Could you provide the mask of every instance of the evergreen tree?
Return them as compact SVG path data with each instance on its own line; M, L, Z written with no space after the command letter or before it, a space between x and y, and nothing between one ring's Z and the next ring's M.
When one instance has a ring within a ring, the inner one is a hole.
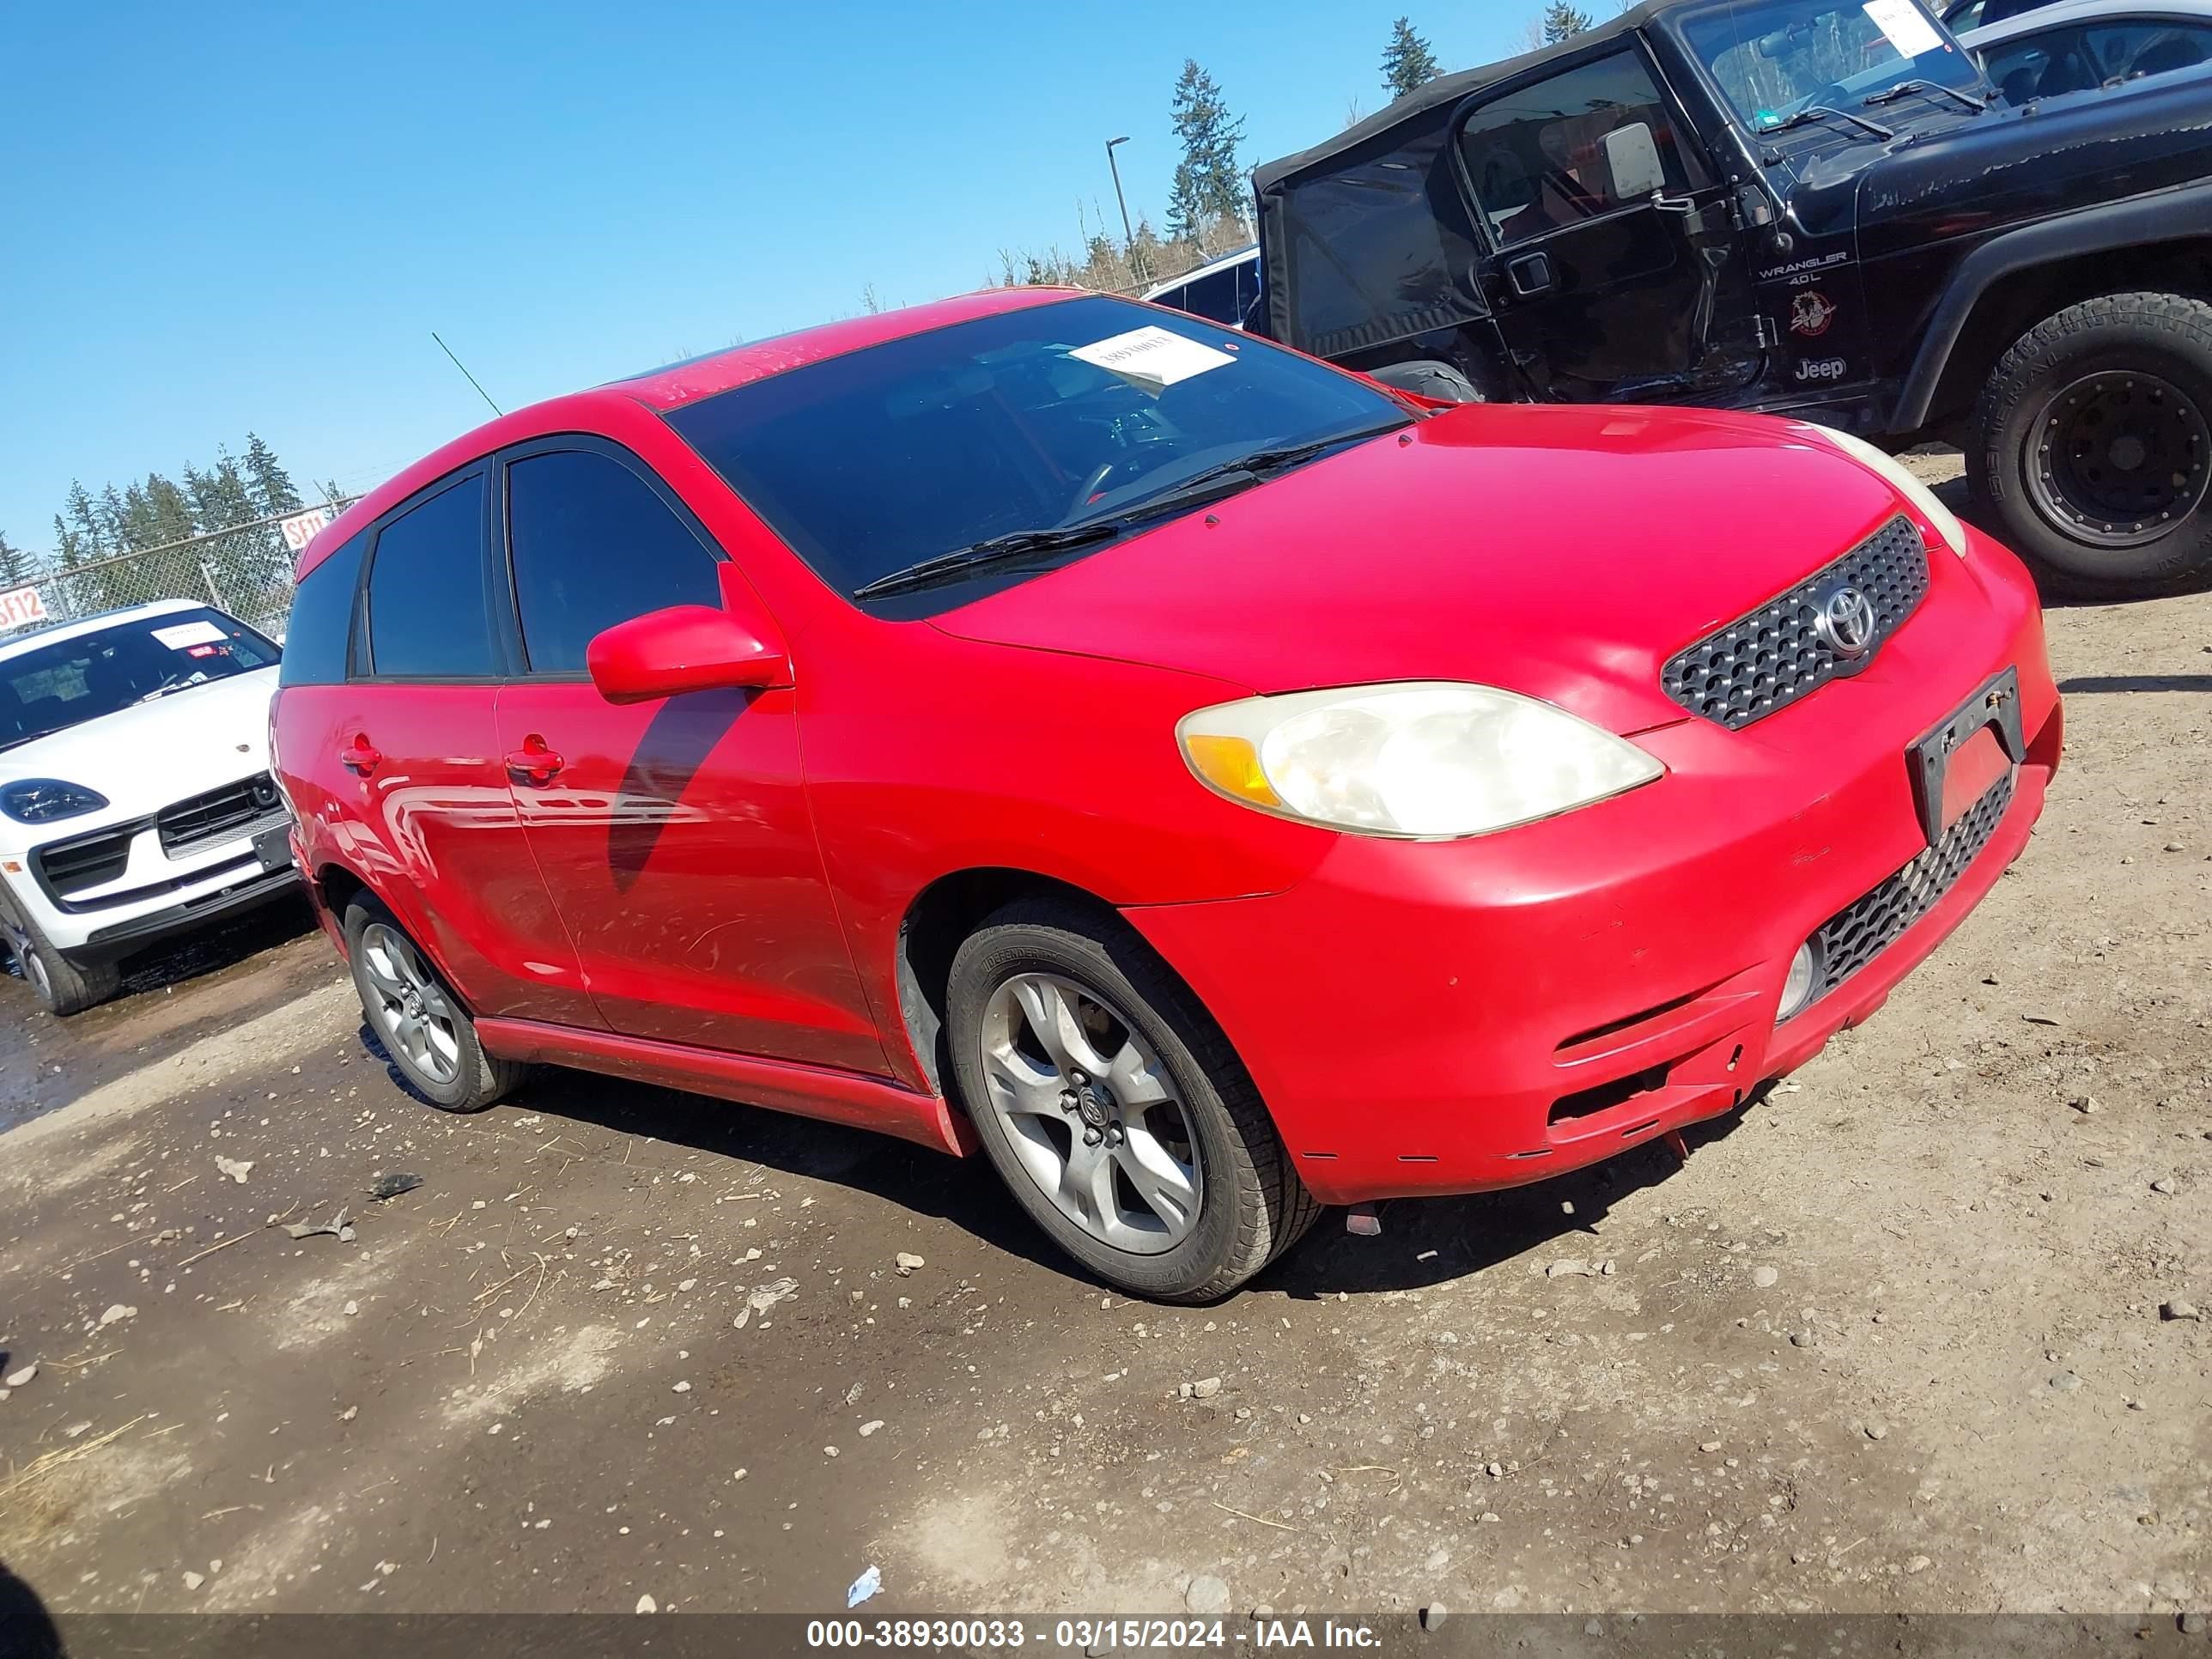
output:
M1556 45L1590 28L1594 25L1591 16L1566 0L1550 0L1541 19L1543 40L1547 46Z
M3 532L0 532L0 590L12 589L29 582L36 573L28 551L12 545Z
M335 480L326 480L319 487L322 498L321 504L327 505L337 510L344 502L347 494Z
M1393 99L1406 95L1441 73L1441 66L1432 53L1429 43L1413 30L1407 15L1396 18L1381 64L1384 85Z
M249 432L244 468L254 501L262 515L272 517L297 511L304 505L288 474L271 451L257 434Z
M1243 120L1231 116L1217 82L1193 60L1187 58L1171 99L1172 122L1183 155L1173 175L1168 219L1170 239L1197 241L1206 228L1222 219L1244 220L1245 210L1243 175L1237 159L1237 148L1243 136Z

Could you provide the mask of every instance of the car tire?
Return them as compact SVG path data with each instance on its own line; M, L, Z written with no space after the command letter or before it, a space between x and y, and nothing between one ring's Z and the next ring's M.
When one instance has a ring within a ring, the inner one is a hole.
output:
M2161 592L2212 574L2212 304L2172 294L2141 292L2106 295L2067 307L2030 329L2001 356L1978 402L1970 454L1970 492L1979 514L2034 567L2045 591L2063 597L2110 600Z
M9 898L3 906L8 945L27 985L47 1012L59 1018L74 1015L111 999L120 987L118 964L110 960L82 961L71 958L49 942L36 923Z
M1111 913L1054 899L1028 899L1001 908L958 948L946 994L948 1035L955 1080L986 1152L1017 1200L1054 1242L1096 1277L1135 1296L1168 1303L1200 1303L1226 1296L1289 1248L1311 1226L1322 1207L1305 1189L1251 1079L1219 1029L1155 952ZM1038 1035L1039 1014L1059 1033L1051 1048ZM1079 1042L1054 1016L1072 1015ZM1147 1201L1135 1184L1140 1180L1160 1194Z
M1386 386L1424 398L1450 404L1469 404L1486 402L1481 392L1462 370L1445 362L1432 360L1419 360L1388 364L1368 371L1369 377Z
M363 895L349 902L342 923L348 957L367 1026L409 1091L441 1110L464 1115L484 1110L507 1095L525 1075L527 1066L487 1054L477 1039L472 1018L424 952L381 902Z

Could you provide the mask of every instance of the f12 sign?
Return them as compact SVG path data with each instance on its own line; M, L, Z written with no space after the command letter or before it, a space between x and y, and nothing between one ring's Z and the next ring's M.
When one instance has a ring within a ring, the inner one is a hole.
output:
M0 592L0 627L12 627L47 620L48 614L37 586L27 585Z
M279 527L288 547L295 556L304 550L313 538L331 521L331 514L325 507L318 507L281 519Z

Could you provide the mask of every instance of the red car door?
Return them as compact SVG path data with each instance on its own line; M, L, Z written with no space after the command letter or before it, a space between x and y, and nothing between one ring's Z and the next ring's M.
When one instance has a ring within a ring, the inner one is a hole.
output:
M488 469L480 467L441 483L376 529L367 555L368 564L352 671L342 684L315 688L313 720L298 722L355 864L409 931L428 947L474 1013L596 1024L575 956L529 853L507 784L495 720L495 690L507 665L492 617L486 545Z
M881 1074L889 1069L827 882L803 787L794 695L790 690L699 692L620 707L603 700L586 675L586 647L602 629L672 605L723 605L725 589L757 607L740 574L663 482L630 453L601 441L568 436L521 447L506 457L502 520L514 599L513 645L526 669L498 693L497 723L510 787L531 848L574 941L593 1000L611 1028L636 1036Z

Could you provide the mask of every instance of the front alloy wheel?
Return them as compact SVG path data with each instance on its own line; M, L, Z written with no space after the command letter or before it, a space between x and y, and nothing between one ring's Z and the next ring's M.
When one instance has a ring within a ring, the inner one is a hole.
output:
M986 1011L981 1042L989 1109L997 1115L1024 1170L1065 1217L1109 1247L1139 1255L1159 1255L1188 1238L1199 1214L1203 1179L1198 1148L1170 1073L1127 1019L1102 996L1058 975L1032 972L1009 977L993 993Z
M1297 1240L1318 1214L1242 1061L1187 988L1118 915L1071 901L1038 898L1012 902L988 920L956 952L945 993L946 1030L955 1088L990 1159L1016 1201L1059 1246L1097 1277L1133 1294L1175 1303L1206 1301L1228 1294Z

